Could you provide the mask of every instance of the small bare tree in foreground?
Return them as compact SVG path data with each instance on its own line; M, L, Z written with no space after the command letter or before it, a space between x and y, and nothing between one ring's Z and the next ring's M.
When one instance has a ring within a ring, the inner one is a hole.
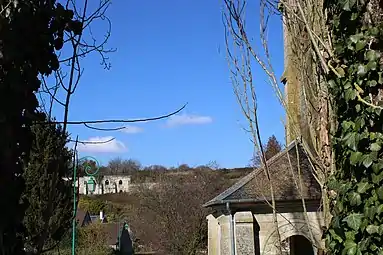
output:
M151 190L144 188L140 189L138 195L139 201L138 210L135 214L139 215L139 219L135 219L132 223L132 228L138 238L143 239L143 243L151 243L152 249L161 251L165 254L195 254L206 247L207 243L207 236L206 215L209 213L202 206L203 203L220 192L225 188L225 180L221 177L219 172L208 170L189 170L188 175L165 175L162 179L159 187Z
M279 241L277 245L280 254L282 254L281 242L278 227L277 213L275 206L274 192L272 182L266 161L267 158L260 134L257 110L257 86L264 86L257 82L253 69L258 66L265 72L277 98L286 111L287 118L286 129L286 144L296 139L305 149L309 155L311 165L315 171L314 175L321 187L323 196L323 211L326 223L329 223L329 214L327 194L325 184L332 167L332 153L330 147L329 137L331 125L331 110L327 88L321 74L330 70L323 56L325 54L332 54L328 42L328 35L323 15L323 1L282 0L276 1L260 0L259 17L260 28L258 37L262 46L261 53L257 50L246 25L246 16L249 10L247 0L224 0L224 8L223 17L225 28L226 49L233 87L236 98L249 125L249 129L254 146L270 184L271 201L269 204L273 210L274 222ZM285 97L282 91L271 60L268 38L268 22L274 17L282 17L285 39L285 72L282 78L283 83L287 83ZM296 184L299 191L301 188L301 177L297 176ZM302 196L302 201L306 222L308 218L304 200Z

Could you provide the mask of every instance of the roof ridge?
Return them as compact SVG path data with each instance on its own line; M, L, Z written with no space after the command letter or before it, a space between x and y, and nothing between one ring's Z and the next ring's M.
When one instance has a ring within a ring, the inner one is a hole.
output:
M204 204L203 206L206 207L213 203L217 201L221 201L223 200L238 190L249 182L258 175L263 172L264 168L265 167L260 167L255 169L250 173L243 177L237 182L235 183L230 187L215 197ZM267 166L269 167L273 164L281 157L291 150L294 146L298 144L296 140L294 140L286 146L285 149L275 155L268 160L266 162Z

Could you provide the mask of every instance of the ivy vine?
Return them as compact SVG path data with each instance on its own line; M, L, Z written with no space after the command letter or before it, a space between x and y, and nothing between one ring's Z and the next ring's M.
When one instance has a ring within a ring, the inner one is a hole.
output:
M328 12L328 23L331 34L335 58L329 62L333 71L327 77L329 88L334 106L337 123L337 128L333 141L336 169L327 184L330 191L332 220L326 234L326 245L330 254L345 254L349 255L360 254L372 255L383 254L383 139L383 60L382 56L383 34L383 26L381 22L375 22L368 8L369 0L328 0L325 7Z
M21 201L21 195L24 189L24 182L22 177L23 169L23 163L26 164L32 141L31 125L34 119L38 118L38 102L35 94L40 86L39 75L48 75L59 68L59 62L56 51L63 47L65 31L77 33L81 31L81 23L73 19L73 11L69 10L54 0L33 0L15 1L5 0L1 2L0 27L0 155L0 193L3 194L0 199L0 208L7 208L2 211L0 222L0 240L1 254L23 254L22 236L24 229L22 225L22 221L27 204Z

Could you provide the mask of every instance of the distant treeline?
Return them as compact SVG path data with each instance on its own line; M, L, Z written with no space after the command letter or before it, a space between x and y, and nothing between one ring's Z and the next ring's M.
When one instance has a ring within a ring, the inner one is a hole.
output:
M194 171L218 171L229 179L235 179L239 176L241 176L245 173L250 172L253 168L249 167L230 169L225 168L221 168L214 162L209 164L196 167L191 167L186 164L183 164L177 167L167 167L160 165L155 165L147 166L143 167L139 161L130 159L128 160L123 160L119 158L110 160L107 166L100 166L98 173L99 176L114 175L119 175L126 176L131 175L133 183L152 182L157 182L162 176L167 175L180 175L187 174L188 172L192 173ZM79 166L79 176L85 176L85 167L91 168L90 171L94 171L96 167L96 163L90 160L85 162Z

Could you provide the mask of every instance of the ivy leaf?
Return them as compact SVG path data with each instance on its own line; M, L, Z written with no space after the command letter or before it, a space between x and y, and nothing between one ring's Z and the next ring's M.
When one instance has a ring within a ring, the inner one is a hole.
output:
M347 146L353 150L356 151L357 149L357 142L356 133L348 133L344 138L345 141Z
M369 33L370 32L372 36L376 36L379 35L379 28L377 27L372 27L369 29Z
M380 53L379 55L375 50L370 50L368 51L367 51L365 59L369 61L375 61L380 57Z
M367 72L367 68L363 65L359 65L358 67L357 74L361 76L364 76Z
M347 11L351 11L351 8L353 8L354 4L355 6L356 0L343 0L343 10Z
M367 182L361 182L356 186L358 186L357 188L357 192L361 194L365 193L371 186L371 184Z
M335 81L333 80L329 80L328 83L331 88L333 88L337 87L337 85Z
M369 244L370 240L368 238L366 239L361 240L358 244L359 249L363 251L368 249Z
M376 80L371 80L367 82L367 85L371 87L374 87L378 84Z
M380 225L378 228L378 234L381 235L383 234L383 225Z
M378 82L379 84L383 84L383 81L382 72L380 72L378 73L379 77Z
M329 232L331 234L332 238L336 240L340 243L344 242L343 241L343 239L336 233L334 229L330 229Z
M353 255L357 254L356 253L357 245L354 241L350 240L346 240L344 244L344 251L343 249L342 254Z
M355 239L355 233L356 235L355 231L346 231L345 234L346 240L350 240L354 241Z
M383 172L380 172L380 174L372 174L372 182L375 184L380 184L380 183L383 179Z
M374 173L378 174L379 173L382 168L383 170L383 162L377 162L379 163L374 163L372 167L372 168L374 172Z
M362 153L358 151L359 152L351 152L350 161L351 165L356 166L360 161L363 154Z
M339 183L335 178L331 178L328 182L328 183L327 185L329 189L334 190L338 188L339 187Z
M368 225L366 229L367 233L371 234L378 233L379 229L379 227L374 225Z
M366 154L368 155L364 155L363 160L363 165L367 168L371 166L373 162L373 160L371 156L369 155L371 154Z
M343 68L339 67L337 67L336 70L340 76L340 77L344 77L345 76L345 72Z
M335 205L335 209L336 209L338 214L342 212L344 208L343 206L343 202L340 200L338 200Z
M346 101L354 100L356 97L356 91L353 89L347 89L345 93L345 97Z
M373 242L370 246L370 248L372 251L376 251L378 248Z
M383 187L379 187L377 190L377 194L379 199L382 200L383 200Z
M360 15L356 12L353 12L351 16L351 20L356 20L359 16Z
M363 35L362 33L358 33L358 34L351 35L350 38L351 42L356 44L363 36Z
M332 242L325 240L327 241L326 246L330 248L332 250L334 250L337 245L337 242L335 241L330 241Z
M354 127L354 123L351 121L343 121L341 125L343 126L341 127L345 130L343 131L346 131L352 127L352 128Z
M362 116L358 116L355 121L355 129L358 130L364 127L365 125L365 121L363 117ZM359 106L358 104L357 106Z
M372 220L377 212L377 211L376 207L372 206L372 207L365 208L365 215L371 220ZM383 208L382 209L383 211Z
M376 70L377 64L377 62L375 61L370 61L367 65L367 69L370 70Z
M359 206L362 202L361 203L361 198L360 194L357 193L357 192L353 192L349 194L349 200L351 205L354 206Z
M383 211L383 204L380 204L377 208L376 212L379 216Z
M348 193L351 188L351 183L349 182L344 183L340 184L340 186L338 186L336 190L338 190L339 194L342 195L340 194L344 194Z
M342 220L347 223L348 227L356 231L358 231L361 225L363 216L364 215L360 214L353 213Z
M356 51L360 51L360 50L364 49L365 45L366 47L366 42L363 40L361 40L357 42L356 47Z
M380 151L381 147L378 143L372 143L370 146L370 150L373 151Z

